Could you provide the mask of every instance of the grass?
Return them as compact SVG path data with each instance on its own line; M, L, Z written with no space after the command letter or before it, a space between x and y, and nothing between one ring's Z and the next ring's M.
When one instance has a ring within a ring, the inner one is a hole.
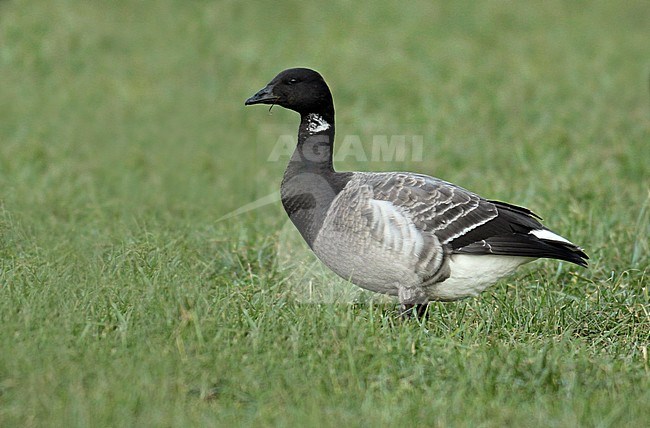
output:
M193 426L234 424L241 426L374 426L378 425L489 426L643 426L650 418L650 297L650 158L649 31L650 7L644 2L549 2L512 4L507 2L320 3L286 2L67 2L0 1L0 426ZM473 300L431 305L431 317L423 322L398 320L394 305L357 295L359 303L305 303L290 292L306 280L316 291L346 286L324 270L298 269L317 265L298 241L278 203L219 222L218 218L277 189L286 159L266 161L282 135L295 133L298 118L282 109L244 108L242 102L283 68L302 64L321 70L332 87L337 105L339 142L353 135L369 154L373 136L403 134L423 136L423 160L361 161L350 155L336 163L341 170L413 170L441 177L493 198L528 206L546 217L546 224L584 246L592 258L589 270L549 261L536 262Z

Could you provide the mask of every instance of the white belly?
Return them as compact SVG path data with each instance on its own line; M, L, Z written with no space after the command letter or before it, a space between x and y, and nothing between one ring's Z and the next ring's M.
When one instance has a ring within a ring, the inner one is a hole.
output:
M535 260L535 258L506 256L453 254L450 256L449 267L452 275L444 281L427 287L427 296L433 300L451 301L477 295L501 278L511 273L522 264Z

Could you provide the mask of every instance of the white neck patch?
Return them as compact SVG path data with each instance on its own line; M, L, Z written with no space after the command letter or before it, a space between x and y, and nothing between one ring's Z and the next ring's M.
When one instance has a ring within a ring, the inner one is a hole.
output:
M308 120L307 131L311 133L315 133L324 131L330 128L332 126L319 115L314 113L310 113L307 117Z

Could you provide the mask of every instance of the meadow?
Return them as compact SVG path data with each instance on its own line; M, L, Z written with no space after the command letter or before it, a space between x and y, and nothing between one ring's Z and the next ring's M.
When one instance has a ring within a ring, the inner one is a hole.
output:
M644 426L650 418L650 5L645 1L545 2L347 2L68 1L50 2L4 0L0 10L0 426L559 426ZM337 139L355 142L369 156L338 156L338 170L409 170L437 176L488 197L526 206L542 215L546 225L583 246L591 258L588 270L555 261L535 261L475 298L453 303L433 303L427 320L400 320L395 302L362 294L321 267L298 238L277 201L243 212L237 210L277 191L287 158L272 151L297 130L298 116L280 108L244 107L243 102L282 69L302 65L319 70L331 86L337 110ZM373 156L373 138L416 135L423 143L422 156Z

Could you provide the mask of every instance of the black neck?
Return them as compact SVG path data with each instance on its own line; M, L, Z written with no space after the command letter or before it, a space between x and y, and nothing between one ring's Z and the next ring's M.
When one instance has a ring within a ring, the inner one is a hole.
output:
M283 206L292 221L300 232L307 243L311 246L319 231L331 202L344 187L349 179L349 173L338 174L334 171L332 159L335 129L334 124L334 112L332 107L330 110L319 113L301 114L301 120L298 137L298 143L285 172L281 188Z
M309 171L318 172L334 172L332 159L335 132L334 115L333 108L331 112L301 114L301 122L299 127L298 142L288 166L287 171L293 170L297 173Z

